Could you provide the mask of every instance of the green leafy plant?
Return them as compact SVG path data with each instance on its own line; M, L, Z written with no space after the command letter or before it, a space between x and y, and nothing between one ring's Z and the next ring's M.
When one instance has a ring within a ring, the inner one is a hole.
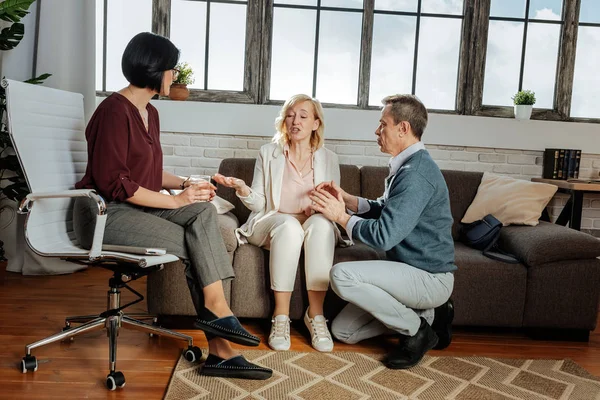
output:
M18 45L24 36L24 25L19 22L24 16L28 14L28 9L35 0L4 0L0 5L0 20L12 22L11 26L5 28L0 31L0 50L4 51L12 49Z
M5 88L0 87L0 115L1 119L0 126L0 199L7 198L12 200L19 201L25 197L28 193L28 188L25 177L13 148L6 123L6 93ZM19 22L24 16L28 14L28 9L35 0L6 0L0 4L0 20L12 22L12 25L3 29L0 33L0 50L4 51L14 49L19 43L23 37L24 31L24 26ZM24 82L34 84L39 84L52 75L48 74L43 74Z
M185 85L193 84L195 80L193 71L191 67L187 62L182 62L184 63L180 63L175 67L179 72L177 79L172 83L177 84L187 84Z
M514 102L515 105L534 105L536 101L535 94L536 93L530 90L522 90L515 94L512 98Z

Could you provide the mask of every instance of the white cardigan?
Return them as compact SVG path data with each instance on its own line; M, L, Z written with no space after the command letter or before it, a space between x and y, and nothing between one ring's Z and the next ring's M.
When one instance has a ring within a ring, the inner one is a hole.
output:
M252 236L256 224L263 219L277 213L279 209L285 164L286 160L282 146L276 143L270 143L261 147L255 166L253 181L250 194L246 197L238 196L245 206L252 211L246 223L236 230L236 235L240 244L247 243L246 237ZM336 184L340 185L340 173L338 157L335 153L321 146L314 154L313 166L314 170L314 183L315 187L320 183L333 180ZM336 224L333 223L339 243L341 236Z

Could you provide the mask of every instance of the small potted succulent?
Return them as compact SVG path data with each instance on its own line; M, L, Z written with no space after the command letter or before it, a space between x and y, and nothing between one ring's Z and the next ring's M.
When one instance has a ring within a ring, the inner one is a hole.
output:
M535 94L533 91L527 90L522 90L517 93L512 98L514 102L514 114L516 119L523 120L527 120L531 118L532 108L536 101Z
M193 71L191 67L187 62L177 64L178 65L174 68L179 71L177 77L173 82L170 89L169 98L172 100L186 100L189 96L189 90L186 86L194 83Z

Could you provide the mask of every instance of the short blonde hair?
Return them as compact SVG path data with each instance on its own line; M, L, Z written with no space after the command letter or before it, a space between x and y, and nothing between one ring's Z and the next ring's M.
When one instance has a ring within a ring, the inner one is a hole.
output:
M297 94L288 99L281 108L279 116L276 118L275 123L276 132L272 140L274 143L278 143L282 146L288 145L290 141L285 123L286 116L289 109L299 103L308 101L312 104L314 112L314 118L320 121L319 127L311 134L310 144L313 150L316 150L323 146L324 140L324 118L323 109L320 102L316 99L304 94Z

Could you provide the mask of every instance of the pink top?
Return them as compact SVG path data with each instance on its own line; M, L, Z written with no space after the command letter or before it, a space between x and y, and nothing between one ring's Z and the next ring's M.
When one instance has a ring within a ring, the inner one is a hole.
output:
M287 214L297 214L304 213L309 207L311 203L309 196L310 191L314 190L314 168L312 155L308 162L309 165L299 166L295 166L289 157L289 147L285 145L284 152L286 159L281 192L279 212Z

